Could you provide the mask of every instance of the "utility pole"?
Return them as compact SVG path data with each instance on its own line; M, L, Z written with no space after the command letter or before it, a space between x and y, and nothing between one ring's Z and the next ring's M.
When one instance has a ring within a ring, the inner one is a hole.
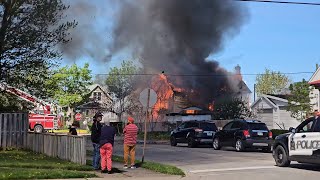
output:
M254 103L256 100L256 84L254 84Z

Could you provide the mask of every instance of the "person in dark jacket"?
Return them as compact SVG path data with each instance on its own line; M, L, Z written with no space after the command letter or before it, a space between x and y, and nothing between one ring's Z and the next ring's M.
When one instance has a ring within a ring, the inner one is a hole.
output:
M100 140L101 130L102 126L100 122L101 122L103 115L101 112L97 112L93 118L93 123L91 129L91 138L93 146L94 151L93 154L93 167L95 170L99 170L100 168L100 148L99 144Z
M102 173L106 173L111 174L112 172L112 158L114 142L114 138L116 133L116 129L108 124L110 123L108 122L106 122L106 124L103 128L102 126L100 141L100 149L101 161L101 165Z
M76 131L77 127L77 124L76 123L72 123L72 125L69 129L69 135L78 135L77 130Z

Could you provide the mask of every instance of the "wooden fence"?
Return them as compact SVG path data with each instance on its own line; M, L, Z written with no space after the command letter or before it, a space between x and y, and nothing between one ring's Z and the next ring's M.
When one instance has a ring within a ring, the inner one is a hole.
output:
M82 136L73 136L57 134L41 133L41 134L30 132L29 131L28 135L26 148L35 152L42 153L47 155L51 157L55 157L84 165L86 164L86 137Z
M29 124L28 121L28 113L0 113L0 148L4 149L11 148L24 148L27 142L27 136Z

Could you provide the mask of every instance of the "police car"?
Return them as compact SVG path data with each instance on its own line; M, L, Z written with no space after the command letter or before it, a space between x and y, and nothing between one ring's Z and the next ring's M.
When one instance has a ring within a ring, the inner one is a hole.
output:
M277 166L282 167L286 167L290 165L291 161L296 161L300 163L320 164L320 117L316 118L312 117L312 118L307 119L303 122L296 128L290 128L289 133L277 136L273 145L273 156L275 160Z

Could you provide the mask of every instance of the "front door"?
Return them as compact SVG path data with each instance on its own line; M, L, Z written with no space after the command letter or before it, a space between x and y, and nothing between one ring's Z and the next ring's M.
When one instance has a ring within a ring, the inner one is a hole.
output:
M221 136L219 137L220 139L221 145L225 146L229 146L231 144L227 142L229 141L231 134L232 136L231 127L233 126L234 122L231 122L229 123L223 127L223 129L221 131Z
M177 128L176 133L176 139L178 143L179 141L179 143L183 141L183 132L186 126L186 123L183 123Z

